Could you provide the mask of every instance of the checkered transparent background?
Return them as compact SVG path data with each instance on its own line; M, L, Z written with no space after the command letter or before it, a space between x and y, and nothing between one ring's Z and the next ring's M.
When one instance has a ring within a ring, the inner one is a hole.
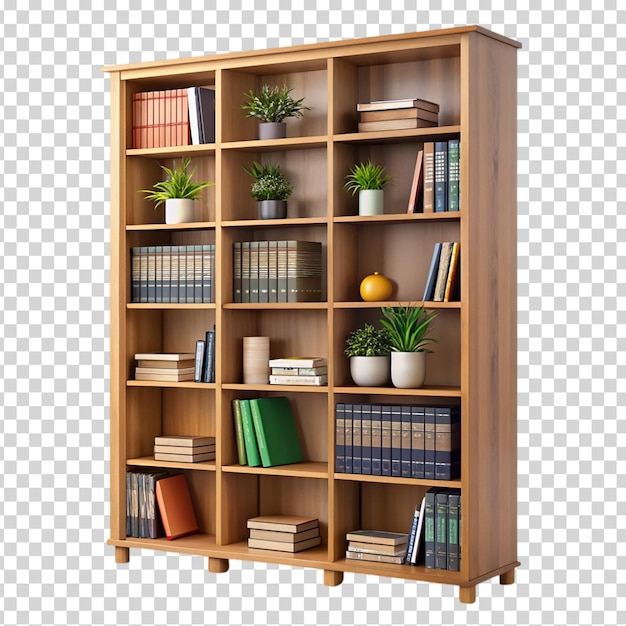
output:
M0 30L0 112L2 168L0 227L3 254L0 259L2 414L0 422L1 611L3 624L453 624L626 624L625 546L626 480L620 462L626 461L624 420L618 421L618 407L626 407L626 286L626 216L619 195L625 188L626 96L616 82L626 78L626 40L617 36L626 19L616 0L610 2L530 0L411 2L407 0L237 1L227 3L153 0L117 2L119 9L87 9L93 3L4 0ZM518 297L519 341L519 567L516 585L480 584L475 605L460 605L455 588L349 575L341 587L324 588L319 572L233 561L228 574L212 575L201 558L132 551L130 565L116 565L108 545L108 281L109 113L107 76L100 71L103 65L413 31L477 23L523 42L519 55Z

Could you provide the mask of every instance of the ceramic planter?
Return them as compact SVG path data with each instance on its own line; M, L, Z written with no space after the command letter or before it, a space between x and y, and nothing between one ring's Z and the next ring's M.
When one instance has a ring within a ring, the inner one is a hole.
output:
M165 224L174 224L191 222L195 221L194 200L190 199L184 199L177 198L165 200Z
M390 367L390 356L375 356L371 357L365 356L350 357L350 371L352 379L356 385L367 387L378 387L386 385L389 379Z
M264 200L258 202L259 215L259 219L282 219L287 217L287 201L283 200Z
M359 215L364 216L379 215L383 215L383 208L384 190L359 190Z
M286 137L286 122L271 123L273 122L263 122L259 124L259 139L263 140L270 139L277 139Z
M391 352L391 379L394 387L401 388L415 389L423 386L425 377L426 352Z

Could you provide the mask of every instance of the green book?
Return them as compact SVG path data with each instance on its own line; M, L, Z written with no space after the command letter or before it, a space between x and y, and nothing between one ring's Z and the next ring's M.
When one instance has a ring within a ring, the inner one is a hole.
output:
M295 463L304 461L295 423L288 398L284 396L254 399L250 400L250 406L262 464L266 467Z
M244 438L242 418L239 399L233 399L232 403L237 447L238 455L238 460L240 465L247 465L247 458Z
M259 454L259 449L252 418L251 407L251 401L249 400L240 399L239 404L242 420L243 433L248 464L249 466L254 467L261 465L261 460Z

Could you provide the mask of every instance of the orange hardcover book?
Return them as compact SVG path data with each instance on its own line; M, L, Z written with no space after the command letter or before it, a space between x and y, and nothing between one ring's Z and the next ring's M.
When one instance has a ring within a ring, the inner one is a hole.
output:
M156 486L156 495L167 539L171 540L198 532L198 526L187 482L184 473L159 480Z
M416 162L408 206L407 213L414 213L416 208L418 197L423 184L423 170L422 166L423 160L423 150L419 150L416 160Z

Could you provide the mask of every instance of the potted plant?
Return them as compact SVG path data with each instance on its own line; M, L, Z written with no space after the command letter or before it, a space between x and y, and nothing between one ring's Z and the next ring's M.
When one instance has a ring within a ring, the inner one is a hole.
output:
M259 139L272 139L286 137L286 124L283 120L289 117L303 117L303 110L310 110L310 108L303 105L304 98L294 99L290 95L293 89L286 86L281 87L264 84L257 93L252 90L244 94L247 98L247 102L241 107L248 112L245 116L260 119L259 130Z
M390 363L390 353L391 349L388 331L384 329L377 329L371 325L365 323L364 327L351 332L346 339L345 355L350 359L350 373L355 385L373 387L385 385L389 381Z
M423 385L425 378L425 358L427 353L432 352L426 346L431 343L437 343L436 339L427 336L432 321L437 315L436 311L427 312L423 306L410 306L382 307L383 318L379 321L388 332L391 348L391 379L394 386L400 388L419 388Z
M246 172L255 179L250 189L250 195L258 201L259 219L278 219L287 217L287 200L293 192L293 187L285 175L280 172L280 167L272 163L262 164L255 161L250 168L243 168Z
M161 164L161 168L169 175L166 180L157 182L151 190L140 190L140 193L146 193L146 199L155 201L155 209L165 203L165 223L172 224L190 222L194 221L194 202L199 196L201 190L214 185L214 182L203 182L191 181L195 173L195 167L190 172L191 157L184 157L181 164L177 168L174 162L174 170Z
M360 163L355 165L346 177L345 189L354 195L359 191L359 215L378 215L383 213L383 199L385 186L390 183L393 178L391 174L387 174L383 166L373 164L370 159L365 163Z

